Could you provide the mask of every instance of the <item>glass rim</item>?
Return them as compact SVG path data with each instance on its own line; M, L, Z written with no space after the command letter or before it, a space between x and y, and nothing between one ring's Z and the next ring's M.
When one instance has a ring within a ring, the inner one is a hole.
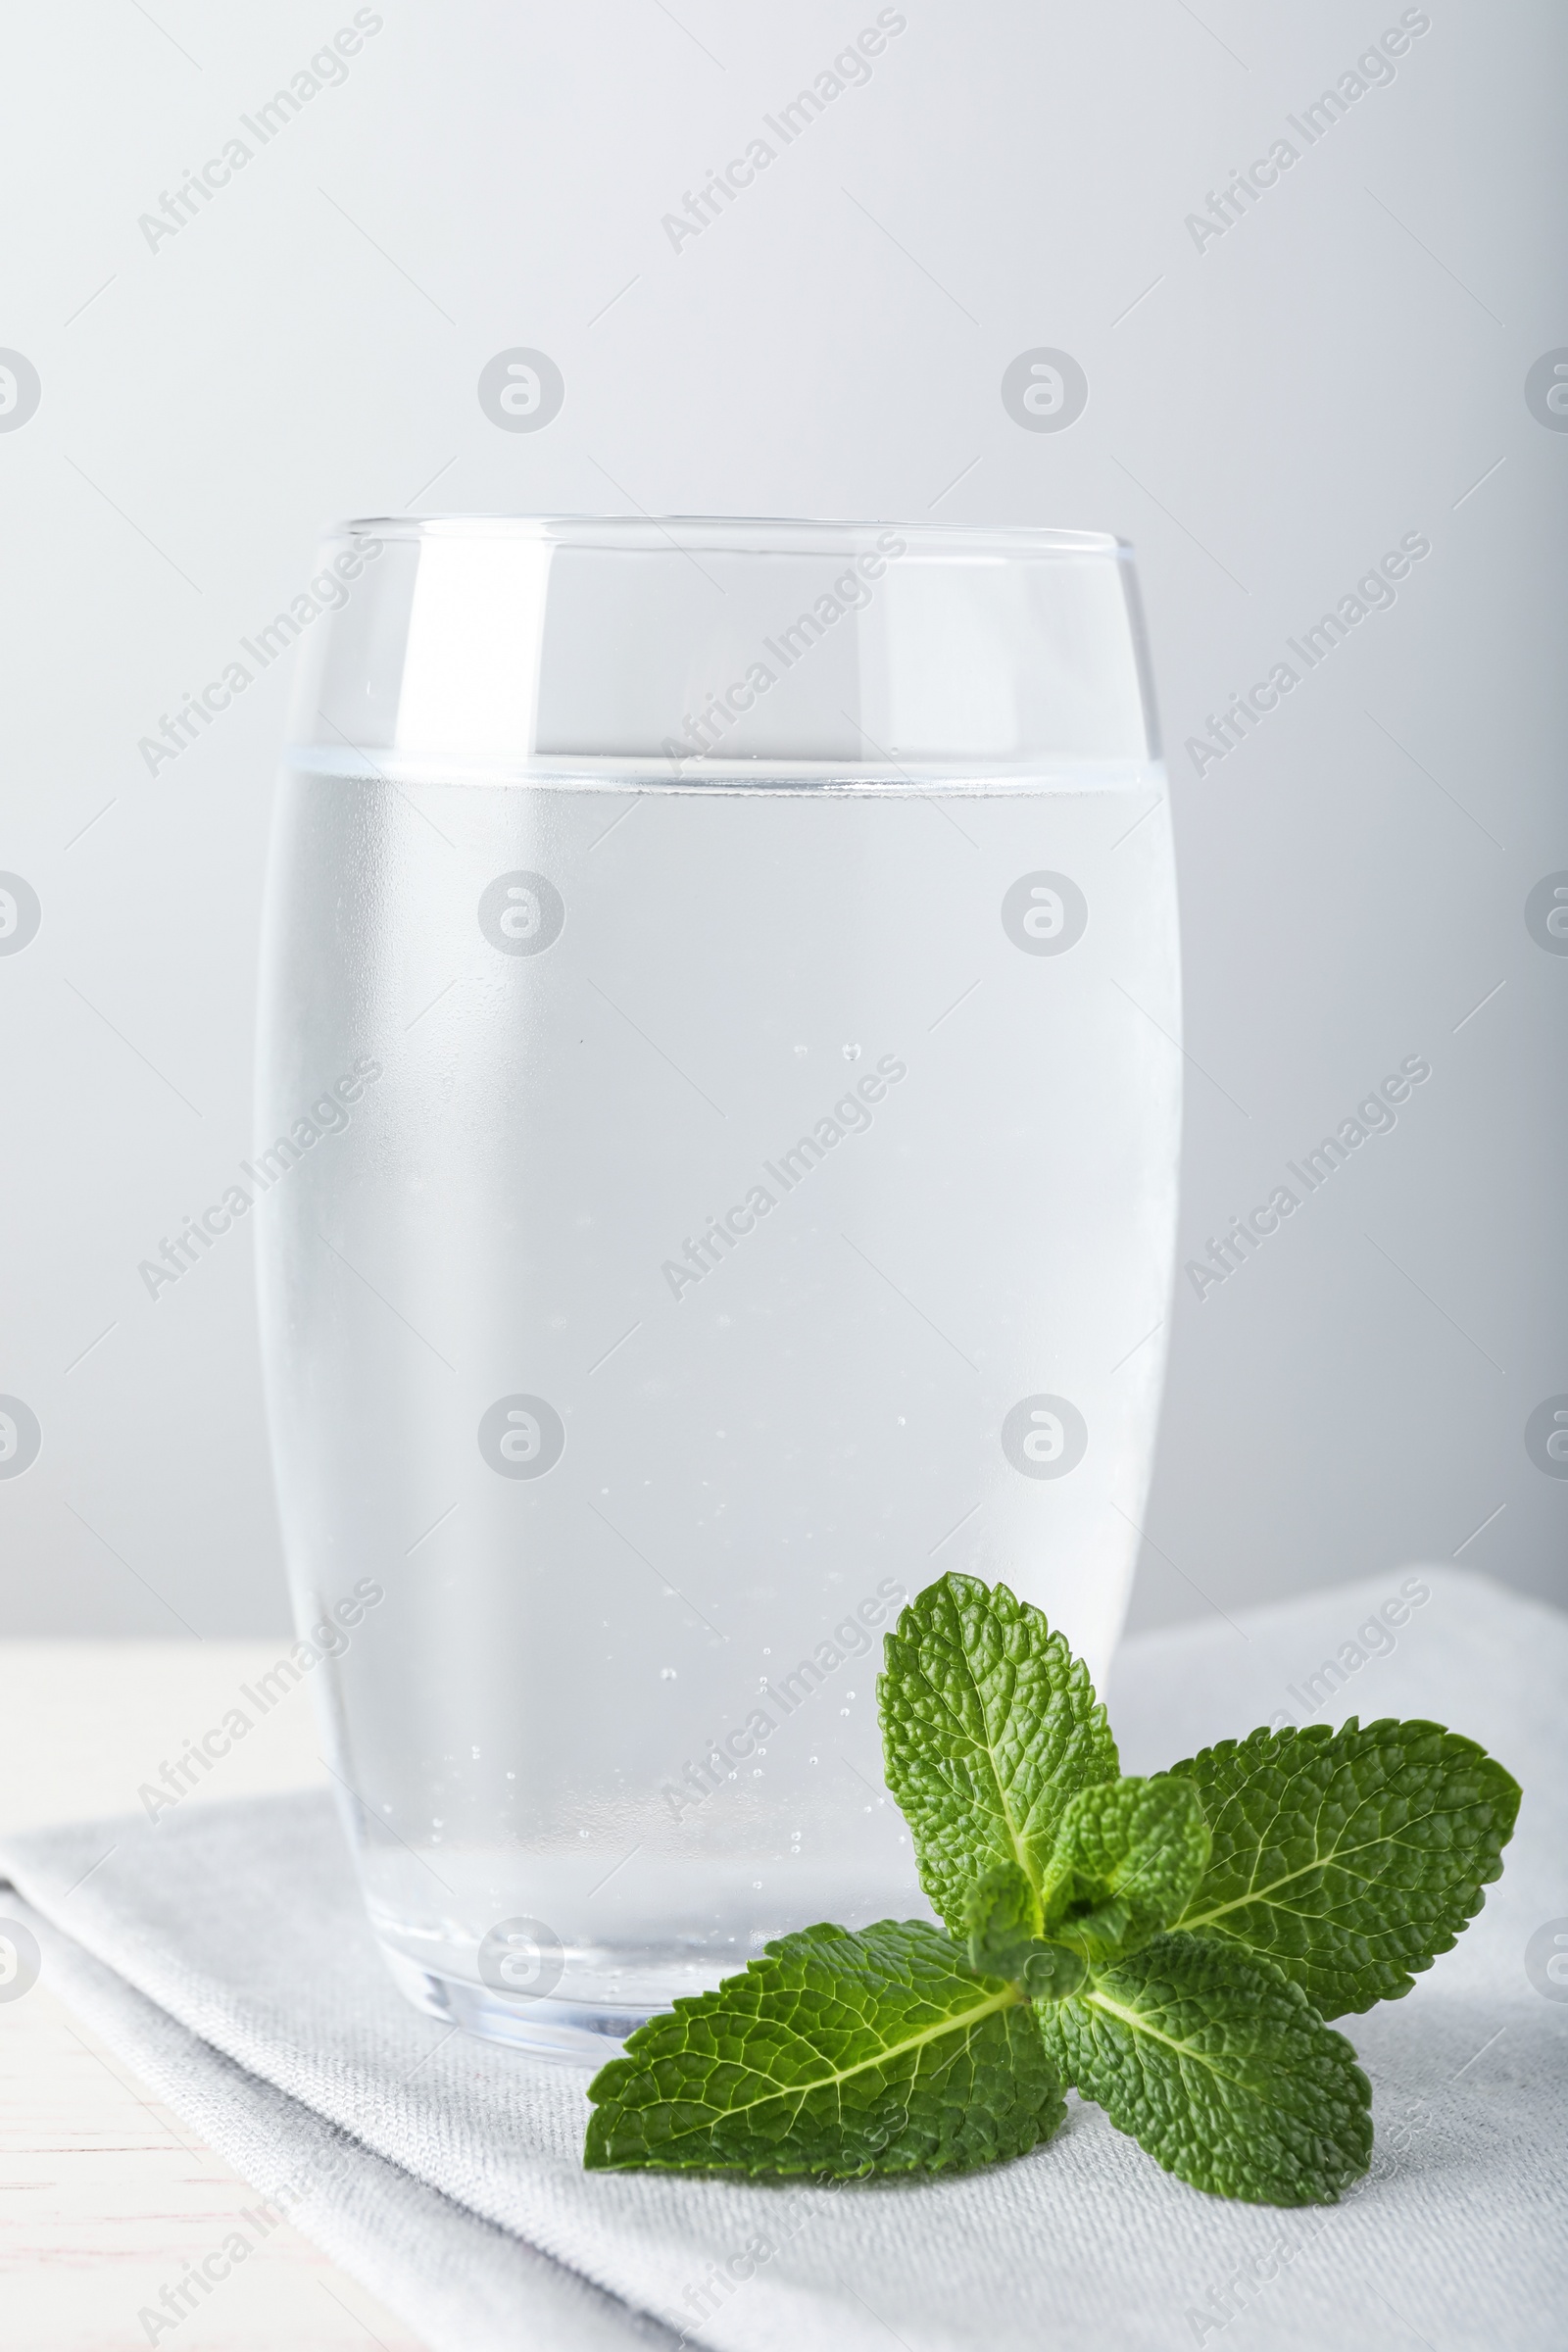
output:
M804 552L891 530L931 557L1101 558L1131 564L1135 554L1132 543L1112 533L1022 524L956 524L883 518L768 517L732 515L450 513L427 516L376 515L342 518L329 527L327 537L370 535L400 539L512 539L543 545L606 549L616 553L705 551L756 556Z
M1065 766L1101 779L1157 757L1158 736L1132 546L1116 536L1033 525L521 513L355 518L321 545L322 562L373 582L362 599L344 592L299 670L287 740L337 769L347 746L389 761L430 760L473 782L610 775L662 789L880 787L923 791L933 782L1022 781ZM334 750L319 733L325 710L341 741Z

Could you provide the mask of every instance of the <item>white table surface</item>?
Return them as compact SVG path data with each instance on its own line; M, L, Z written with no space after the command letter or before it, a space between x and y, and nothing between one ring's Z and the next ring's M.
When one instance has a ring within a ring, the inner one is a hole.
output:
M52 1993L45 1975L24 1997L0 2004L0 2341L25 2352L131 2352L149 2341L138 2313L221 2241L255 2192L139 2082ZM238 1687L274 1662L283 1642L0 1642L0 1828L9 1830L136 1809L138 1788L232 1703ZM188 2352L422 2352L409 2329L287 2224L280 2224L210 2299L158 2338ZM324 1783L307 1688L291 1690L183 1801L191 1803Z

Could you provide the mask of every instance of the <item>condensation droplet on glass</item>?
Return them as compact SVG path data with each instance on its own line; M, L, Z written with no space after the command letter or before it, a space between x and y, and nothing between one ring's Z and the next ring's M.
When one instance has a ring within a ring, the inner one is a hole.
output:
M808 1050L805 1044L797 1044L794 1048L794 1052L798 1056L802 1056L806 1055Z
M852 1063L859 1058L861 1048L858 1043L846 1043L842 1050L844 1060Z
M671 1667L661 1668L661 1679L666 1681L677 1679L677 1670Z

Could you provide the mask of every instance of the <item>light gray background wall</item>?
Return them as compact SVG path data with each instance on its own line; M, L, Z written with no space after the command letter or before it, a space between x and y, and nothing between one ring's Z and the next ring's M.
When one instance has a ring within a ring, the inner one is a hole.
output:
M4 1291L0 1386L37 1413L44 1445L27 1475L0 1482L0 1629L201 1634L280 1628L285 1610L258 1380L249 1240L237 1234L154 1304L135 1268L249 1150L253 977L270 782L292 662L280 660L192 747L149 775L137 743L302 587L319 524L340 514L488 509L850 514L1112 528L1138 545L1168 740L1183 900L1190 1061L1181 1256L1194 1255L1407 1054L1428 1057L1433 1078L1241 1272L1202 1298L1179 1286L1165 1417L1134 1618L1145 1623L1433 1557L1560 1595L1568 1486L1526 1454L1527 1414L1568 1386L1562 1200L1565 956L1526 931L1526 894L1568 861L1561 777L1565 433L1525 400L1531 366L1565 343L1561 12L1533 0L1431 0L1429 31L1311 147L1288 124L1402 16L1392 0L1338 0L1298 12L1245 0L1129 0L1115 7L906 0L906 29L720 220L674 252L660 221L877 16L870 0L762 10L707 0L379 6L380 30L265 149L239 124L355 18L347 0L250 8L89 0L13 16L0 145L9 252L0 339L38 370L37 414L0 438L5 673L0 861L38 894L38 935L0 962ZM1408 532L1432 553L1244 744L1198 775L1183 744ZM564 374L563 413L537 434L497 430L475 397L484 363L510 346L543 348ZM1068 350L1088 372L1088 410L1063 432L1023 431L999 397L1004 368L1036 346ZM1186 217L1282 135L1301 154L1248 216L1199 248ZM189 224L151 247L138 220L239 130L254 157Z

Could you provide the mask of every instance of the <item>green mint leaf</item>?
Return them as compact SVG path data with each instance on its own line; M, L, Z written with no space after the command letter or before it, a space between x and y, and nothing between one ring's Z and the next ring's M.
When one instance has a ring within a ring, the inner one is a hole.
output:
M954 1943L927 1922L885 1922L857 1934L824 1925L782 1938L714 1991L685 1999L636 2032L588 2087L594 2107L584 2157L586 2169L733 2170L755 2175L857 2176L872 2171L936 2173L1023 2154L1055 2130L1064 2115L1063 2099L1027 1998L1017 1984L971 1973Z
M1199 1788L1213 1839L1208 1869L1175 1925L1207 1937L1226 1937L1276 1962L1326 2018L1360 2011L1408 1991L1414 1976L1449 1947L1483 1903L1485 1886L1501 1875L1501 1850L1512 1832L1521 1792L1512 1778L1476 1743L1430 1722L1382 1720L1361 1728L1354 1717L1337 1734L1324 1725L1283 1732L1257 1731L1243 1742L1225 1741L1170 1769Z
M885 1642L886 1665L877 1685L887 1782L911 1830L922 1886L937 1912L960 1937L967 1887L990 1869L1016 1866L1038 1893L1065 1801L1081 1787L1117 1778L1117 1748L1085 1668L1037 1609L1019 1601L1004 1584L991 1589L973 1578L950 1573L907 1605Z
M1348 2041L1323 2023L1299 1989L1265 1961L1201 1937L1167 1934L1101 1975L1079 1996L1037 2012L1045 2044L1064 2077L1169 2171L1200 2189L1249 2201L1288 2205L1333 2200L1367 2168L1372 2142L1369 2085Z
M1063 1813L1043 1892L1045 1924L1050 1933L1099 1958L1142 1944L1179 1915L1200 1882L1210 1854L1210 1837L1198 1788L1189 1780L1164 1776L1151 1780L1132 1777L1077 1790Z

